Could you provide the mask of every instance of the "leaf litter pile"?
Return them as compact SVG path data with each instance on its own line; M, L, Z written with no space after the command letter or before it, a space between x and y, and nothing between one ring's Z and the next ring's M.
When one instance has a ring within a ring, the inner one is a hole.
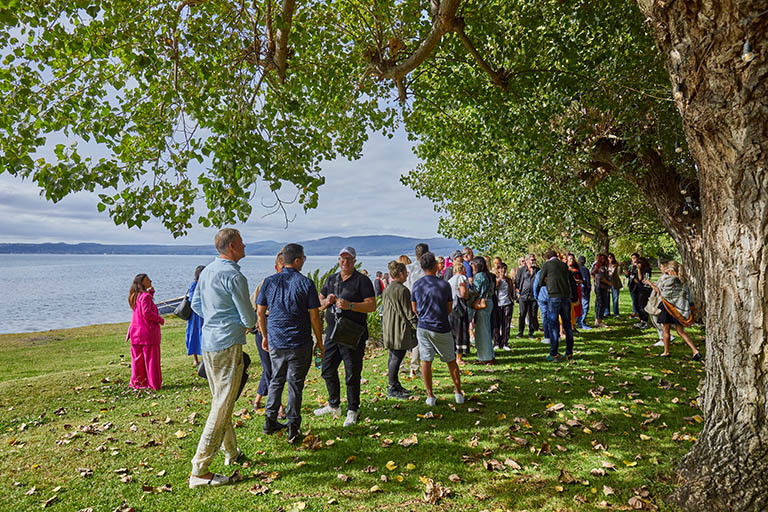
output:
M309 371L304 396L301 443L288 445L284 434L262 435L263 411L251 407L260 375L257 364L235 410L233 422L243 456L234 466L223 466L223 454L216 457L211 470L229 475L235 470L243 482L217 489L188 489L189 464L208 413L210 397L206 382L195 377L188 358L163 354L164 389L158 393L136 392L126 386L131 371L124 363L0 383L1 469L0 509L101 510L111 511L228 509L293 510L445 509L494 510L675 510L663 500L675 487L674 466L698 436L703 419L695 401L704 366L687 360L681 346L671 360L655 357L652 339L615 320L615 328L577 337L575 364L544 362L546 348L536 339L512 340L513 351L497 353L497 364L489 367L470 364L462 367L462 385L468 401L455 405L450 379L443 364L434 364L437 407L426 407L422 383L402 373L401 380L415 395L405 402L386 398L386 351L371 345L364 364L362 402L358 424L344 429L339 418L313 416L311 410L326 402L325 386L316 369ZM163 351L183 348L183 324L171 321L163 333ZM246 349L256 355L251 339Z

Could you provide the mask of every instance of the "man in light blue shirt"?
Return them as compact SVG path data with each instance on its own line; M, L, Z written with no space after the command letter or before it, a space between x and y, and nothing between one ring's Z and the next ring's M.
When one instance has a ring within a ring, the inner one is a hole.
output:
M245 246L238 230L226 228L218 232L214 241L219 256L202 271L191 304L193 310L204 319L202 334L202 357L212 395L211 408L193 460L189 487L214 486L232 483L237 472L231 477L211 473L208 468L213 458L221 447L225 455L225 466L234 462L240 455L231 419L233 410L243 373L243 356L242 347L246 342L246 332L254 327L255 315L249 299L248 284L237 262L245 256Z

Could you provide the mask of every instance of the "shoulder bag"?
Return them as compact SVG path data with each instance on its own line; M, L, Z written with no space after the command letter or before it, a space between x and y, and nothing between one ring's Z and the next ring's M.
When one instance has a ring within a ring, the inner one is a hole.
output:
M179 318L186 321L191 317L193 312L191 306L191 304L188 293L174 310L173 314Z
M328 337L329 341L346 346L353 349L357 347L366 329L366 327L340 315L340 309L334 305L334 316L335 322L332 330ZM341 276L338 273L337 281L335 286L337 299L339 298Z
M650 296L646 305L644 309L647 313L653 316L658 316L661 312L660 306L661 302L661 295L654 291Z

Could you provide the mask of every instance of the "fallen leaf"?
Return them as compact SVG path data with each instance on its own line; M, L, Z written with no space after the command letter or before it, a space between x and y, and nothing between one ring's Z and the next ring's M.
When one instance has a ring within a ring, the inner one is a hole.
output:
M417 468L416 467L413 463L408 463L406 466L406 470L408 471L412 471Z
M424 495L424 499L429 503L435 505L442 499L452 495L452 490L431 479L427 479Z
M609 495L615 494L615 492L612 488L605 485L604 485L602 490L603 490L604 495L608 496Z
M509 467L513 470L520 470L522 469L521 465L514 460L510 458L506 458L503 464Z
M572 484L576 482L576 480L573 476L573 475L566 471L562 469L561 469L560 473L559 478L558 477L559 482L567 484Z
M159 477L161 477L165 476L166 472L166 470L161 470L161 471L157 473L158 478Z
M355 455L351 455L345 460L345 464L348 464L355 461L356 460L356 456Z
M635 461L628 461L624 460L623 463L628 467L633 467L637 466L637 462Z
M28 496L33 495L37 493L37 490L35 486L34 486L25 492L26 493L24 494Z
M590 472L591 475L596 476L605 476L606 473L604 469L600 468L593 468Z
M395 462L391 460L387 462L385 466L389 471L394 471L398 466L394 463Z
M602 467L607 469L616 470L616 466L612 463L608 461L602 461Z
M456 474L450 474L448 478L450 482L457 483L461 481L461 478Z
M76 471L83 477L88 477L92 475L93 474L93 470L89 468L77 468Z
M408 447L418 444L418 439L416 434L412 434L406 438L399 441L399 445L407 448Z
M374 466L369 466L371 465L364 467L362 471L365 473L374 473L378 471L378 468Z
M58 500L58 497L59 496L55 495L51 497L43 503L42 508L46 508Z
M403 482L404 478L402 475L397 475L393 478L398 482Z
M337 475L337 479L341 480L343 482L347 482L351 480L351 477L345 474L340 473L338 474Z
M558 485L554 487L555 491L560 492L560 493L564 492L564 487L559 485Z
M373 485L369 490L370 493L376 493L381 492L381 490L380 486L376 485Z
M198 416L198 413L196 412L192 412L186 419L186 421L191 424L194 425L196 420Z
M186 437L188 433L183 430L179 429L175 434L176 438L180 439Z
M256 495L263 495L269 492L269 488L266 486L261 484L257 484L252 487L249 490L250 493Z

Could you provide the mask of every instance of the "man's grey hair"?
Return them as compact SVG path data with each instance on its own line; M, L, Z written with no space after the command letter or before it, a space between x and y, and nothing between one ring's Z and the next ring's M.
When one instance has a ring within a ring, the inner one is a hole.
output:
M232 243L235 241L236 237L240 235L239 230L232 228L223 228L215 235L214 244L219 254L223 254L227 252L230 245Z
M283 258L286 265L293 265L296 259L302 258L304 255L304 249L302 245L297 244L293 243L289 243L284 246L282 250Z

